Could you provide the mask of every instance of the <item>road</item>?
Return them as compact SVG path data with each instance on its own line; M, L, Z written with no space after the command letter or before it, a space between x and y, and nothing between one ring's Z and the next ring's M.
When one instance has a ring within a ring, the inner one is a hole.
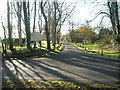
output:
M115 83L119 81L118 76L118 59L109 58L100 56L98 56L87 54L79 50L74 46L68 43L65 43L65 47L63 51L58 54L50 56L40 58L36 58L23 60L6 60L2 62L3 68L3 80L4 78L15 79L28 79L44 81L54 80L54 81L58 80L71 81L79 83Z

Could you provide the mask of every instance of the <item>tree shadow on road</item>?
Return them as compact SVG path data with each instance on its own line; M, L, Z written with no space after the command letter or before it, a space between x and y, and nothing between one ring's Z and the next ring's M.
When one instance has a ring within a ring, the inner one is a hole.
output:
M5 84L6 80L18 81L19 80L15 74L14 75L13 71L10 70L10 69L6 64L4 60L2 62L2 68L3 66L2 73L4 71L8 73L5 73L8 78L7 79L3 78L2 79L2 85L5 86L3 88L7 89L8 88L9 90L9 87L5 87L6 86L6 82ZM13 87L17 87L16 88L20 85L23 87L21 88L25 88L25 85L21 82L17 83L16 81L16 84L20 84ZM18 71L17 68L14 70ZM5 74L1 73L3 74L2 77L5 77L3 75ZM12 64L12 61L11 62ZM21 73L21 75L22 75L22 74Z
M11 68L14 68L13 73L10 69L10 67L8 68L6 64L4 63L6 62L3 62L3 66L4 70L7 75L8 78L9 76L9 79L13 80L17 80L21 78L24 80L27 80L28 78L28 77L32 80L46 81L50 80L48 79L51 78L51 80L53 80L55 81L54 77L55 77L59 80L74 82L78 83L77 81L69 77L62 74L56 70L50 68L50 67L51 66L41 62L37 62L36 60L26 60L18 61L20 60L15 60L15 63L14 60L11 61L8 61L10 65L11 63L13 67ZM41 71L45 73L43 76L41 72L37 71L36 67L37 68L38 68L43 70ZM23 69L26 68L27 68L28 71L28 69L33 73L35 74L32 76L31 73ZM52 77L50 77L47 79L45 76L51 74ZM22 67L18 65L18 62L21 66L22 64ZM49 67L47 67L48 65ZM24 71L24 75L23 73ZM23 67L25 68L22 68ZM15 72L17 73L14 73Z
M118 59L114 59L103 57L98 56L98 57L93 55L87 54L80 52L78 54L78 51L73 51L69 52L62 53L59 55L54 56L50 57L47 58L49 58L63 63L67 65L78 67L88 69L94 71L98 73L102 73L103 75L107 75L109 78L109 76L111 77L110 79L109 82L111 79L111 82L114 82L111 78L115 78L119 83L120 78L119 80L119 72L120 74L119 70L119 66ZM60 55L62 58L59 58ZM97 82L99 82L98 80Z
M95 73L93 74L91 71L90 75L91 73L93 77L87 75L85 75L80 71L73 71L72 72L71 67L76 68L82 68L93 71L97 73L99 73L106 76L110 77L109 83L115 82L117 81L111 81L114 80L110 78L118 79L118 69L115 62L111 62L106 58L101 57L101 58L95 56L87 55L87 54L75 51L70 51L72 52L66 52L60 53L56 55L51 56L44 58L44 60L41 58L37 59L33 59L17 60L9 60L3 61L3 70L10 79L20 79L20 78L25 80L26 79L37 80L41 81L56 80L69 81L79 83L85 83L87 82L83 80L87 80L93 83L104 83L104 81L102 81L102 82L98 80L93 78L94 77L97 77ZM106 59L107 61L107 62L105 61ZM13 68L13 70L10 69ZM15 72L17 73L14 73Z

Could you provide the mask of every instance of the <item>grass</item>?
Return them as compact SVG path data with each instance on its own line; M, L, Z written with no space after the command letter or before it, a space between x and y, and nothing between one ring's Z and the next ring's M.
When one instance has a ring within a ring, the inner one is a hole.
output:
M83 51L88 53L91 54L100 55L110 57L119 58L120 57L120 53L116 53L112 51L105 50L101 48L102 44L84 44L84 47L86 47L87 50L84 49L86 48L81 47L79 46L83 44L79 43L77 45L74 43L72 43L73 45L77 47L81 50L83 50ZM96 52L91 52L94 51Z
M36 47L38 47L34 49L34 52L32 52L26 49L28 48L25 46L21 47L19 46L15 46L13 47L17 50L17 54L16 55L12 55L12 52L9 50L7 50L7 55L3 58L6 59L19 59L23 58L21 59L26 58L40 57L43 56L48 56L52 54L56 54L59 53L64 46L65 45L60 44L62 45L58 44L56 44L56 48L54 50L54 48L51 43L51 50L47 50L47 42L46 41L42 41L42 45L40 48L39 43L36 43ZM32 44L32 48L34 45L35 44Z
M34 89L40 89L44 90L42 89L49 90L47 89L54 90L59 90L57 89L62 90L77 90L81 89L88 90L91 88L95 89L94 88L105 90L103 89L110 89L112 88L117 89L119 90L120 84L80 84L71 82L63 81L44 81L30 80L3 80L2 85L3 89L8 88L14 89L15 90L19 88Z
M84 46L93 50L99 51L103 50L100 48L101 44L86 44L88 45L84 45Z
M55 88L64 89L70 89L81 88L79 86L71 82L59 81L45 81L47 82L43 81L29 80L20 80L16 81L6 80L7 81L3 81L3 88L11 88L15 90L15 89L22 88L27 88L31 89L35 88L48 89L57 89Z
M118 88L120 89L120 84L88 84L85 86L92 88L110 88L108 89L113 88L119 89Z
M56 52L60 52L61 49L63 48L63 45L60 46L60 44L56 44L56 48L54 49L54 46L52 45L52 42L51 42L51 50L55 50ZM40 49L47 50L47 44L46 41L42 41L42 48ZM60 47L59 46L60 46Z
M27 49L27 47L26 46L20 47L22 46L16 46L12 47L15 48L18 52L19 50L22 51Z

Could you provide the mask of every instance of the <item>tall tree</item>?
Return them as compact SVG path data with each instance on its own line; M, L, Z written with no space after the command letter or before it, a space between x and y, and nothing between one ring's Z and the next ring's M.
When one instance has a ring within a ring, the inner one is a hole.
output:
M35 31L35 27L36 15L36 1L34 1L34 17L33 30L33 34ZM34 44L34 48L36 48L36 41Z
M40 35L42 32L42 17L41 8L40 10L41 6L41 3L39 1L38 13L38 24ZM42 45L42 44L41 40L40 42L39 40L40 49Z
M21 23L21 16L22 6L21 2L17 2L17 11L18 23L18 31L19 41L19 45L22 46L22 36Z
M107 5L108 3L109 13L110 17L109 15L111 22L114 32L114 33L116 37L117 38L115 38L118 43L120 44L120 26L119 19L118 8L118 4L117 0L111 1L112 0L108 0Z
M36 1L34 1L34 18L33 29L33 34L35 31L35 27L36 15Z
M51 49L50 44L50 33L48 27L48 23L47 16L46 16L44 8L47 2L46 1L43 5L43 0L41 2L41 11L43 15L45 22L45 29L47 41L47 49L50 50Z
M57 41L59 44L60 40L60 34L61 28L64 23L67 19L67 18L71 16L76 6L76 3L74 3L73 7L72 4L66 5L64 0L61 4L57 3L57 9L59 14L58 15L57 22L56 20L57 26Z
M6 35L6 29L3 23L3 22L2 20L2 25L4 32L4 45L2 41L3 53L6 53L7 48L7 44Z
M54 23L53 26L54 24L53 28L54 26L53 37L54 37L53 40L53 45L55 49L56 47L56 30L57 26L56 21L57 17L56 19L57 10L56 3L58 2L54 1L53 3L54 9L54 17L53 15L54 19Z
M33 50L32 49L30 45L30 33L31 35L30 30L30 18L29 5L29 1L27 2L23 2L23 6L24 18L25 28L27 41L27 47L29 50Z
M13 46L12 33L12 26L10 22L11 22L10 17L11 17L10 12L10 5L8 4L10 4L8 0L7 1L7 16L8 28L8 33L9 45L10 49L14 54L15 52L15 48L14 50Z

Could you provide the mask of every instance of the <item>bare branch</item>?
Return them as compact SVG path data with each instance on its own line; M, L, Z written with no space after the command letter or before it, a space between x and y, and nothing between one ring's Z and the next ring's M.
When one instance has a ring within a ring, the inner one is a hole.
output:
M103 14L108 17L110 17L110 14L106 12L101 12L101 11L91 20L88 21L91 22L96 19L99 15Z

